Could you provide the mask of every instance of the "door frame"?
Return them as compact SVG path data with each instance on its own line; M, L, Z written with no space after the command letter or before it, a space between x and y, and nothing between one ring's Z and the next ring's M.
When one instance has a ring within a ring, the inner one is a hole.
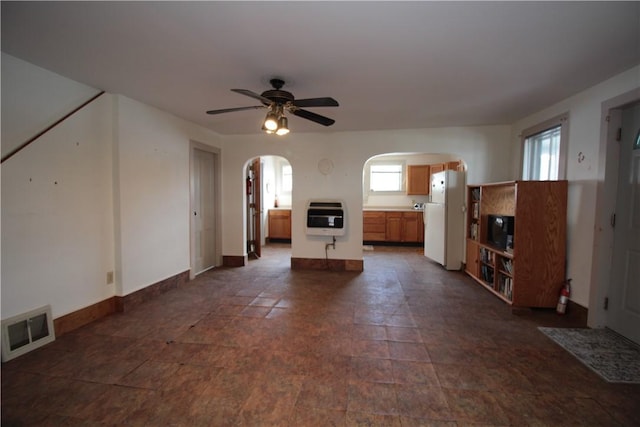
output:
M262 213L262 157L256 157L248 161L245 168L247 177L251 183L251 194L245 194L245 210L247 215L246 228L246 233L247 238L246 245L247 254L249 259L261 258ZM253 251L251 251L249 237L253 237ZM253 228L253 233L250 232Z
M640 87L605 101L601 105L600 147L599 154L598 174L596 186L596 214L594 244L591 275L592 283L589 297L588 318L587 322L589 327L607 327L607 311L603 303L609 292L610 271L612 266L611 258L614 242L614 234L610 222L611 215L615 212L618 189L619 146L616 140L617 130L620 126L622 121L622 109L640 101Z
M189 153L189 234L190 267L189 274L190 281L194 279L196 275L195 266L195 241L196 243L194 221L192 215L194 204L191 188L193 180L195 150L205 151L213 154L214 196L213 195L214 211L213 219L214 235L214 244L215 248L214 255L214 267L222 266L222 237L221 228L222 224L221 205L221 190L222 192L221 179L220 149L197 141L190 140Z

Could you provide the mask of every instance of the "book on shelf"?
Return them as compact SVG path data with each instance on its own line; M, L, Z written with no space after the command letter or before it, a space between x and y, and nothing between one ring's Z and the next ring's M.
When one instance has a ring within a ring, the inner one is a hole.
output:
M511 259L503 258L502 259L502 264L504 271L505 271L510 274L513 274L513 263Z
M474 240L478 240L478 225L477 223L473 223L471 224L470 225L470 238Z
M478 202L474 202L472 206L472 216L474 219L478 219L480 215L479 214L479 204Z
M485 248L480 248L480 253L481 261L484 263L494 265L495 263L495 253Z
M492 267L487 265L482 265L481 268L481 276L482 280L489 283L493 283L494 279L494 271Z
M498 291L508 299L511 300L512 298L512 289L513 279L509 277L505 276L500 276L498 287Z

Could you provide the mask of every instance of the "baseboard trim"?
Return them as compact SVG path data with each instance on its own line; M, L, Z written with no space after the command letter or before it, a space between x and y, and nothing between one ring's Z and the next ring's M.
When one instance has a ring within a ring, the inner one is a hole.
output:
M187 270L123 297L119 296L115 296L60 317L54 320L54 329L57 337L77 329L99 319L107 316L116 312L124 312L133 308L170 290L185 285L189 280L189 270Z
M588 308L581 305L570 300L569 299L567 307L567 313L566 315L575 321L580 324L587 325L588 317Z
M116 312L116 297L112 297L84 308L60 317L53 320L55 333L58 337L64 334L72 331L101 318L107 316Z
M245 256L223 256L223 266L226 267L242 267L248 264L248 258L245 254Z
M364 265L363 260L333 259L298 258L292 256L291 261L291 270L321 270L344 271L351 271L362 272L364 269Z
M180 273L139 290L123 297L119 296L115 296L116 302L116 311L120 312L124 312L133 308L147 301L165 293L170 290L175 289L186 284L189 280L189 269L187 271Z

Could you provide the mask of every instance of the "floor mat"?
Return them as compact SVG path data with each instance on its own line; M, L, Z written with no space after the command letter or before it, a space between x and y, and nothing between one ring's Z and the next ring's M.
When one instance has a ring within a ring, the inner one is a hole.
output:
M640 383L640 347L634 343L608 329L568 328L559 328L539 327L538 329L577 358L607 381L614 383Z

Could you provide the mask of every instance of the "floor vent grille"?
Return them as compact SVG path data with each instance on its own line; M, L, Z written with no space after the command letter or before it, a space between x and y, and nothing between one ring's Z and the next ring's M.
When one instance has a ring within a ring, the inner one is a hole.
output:
M2 362L8 361L14 358L31 351L55 340L55 334L51 312L51 307L48 305L38 309L9 318L2 321Z

